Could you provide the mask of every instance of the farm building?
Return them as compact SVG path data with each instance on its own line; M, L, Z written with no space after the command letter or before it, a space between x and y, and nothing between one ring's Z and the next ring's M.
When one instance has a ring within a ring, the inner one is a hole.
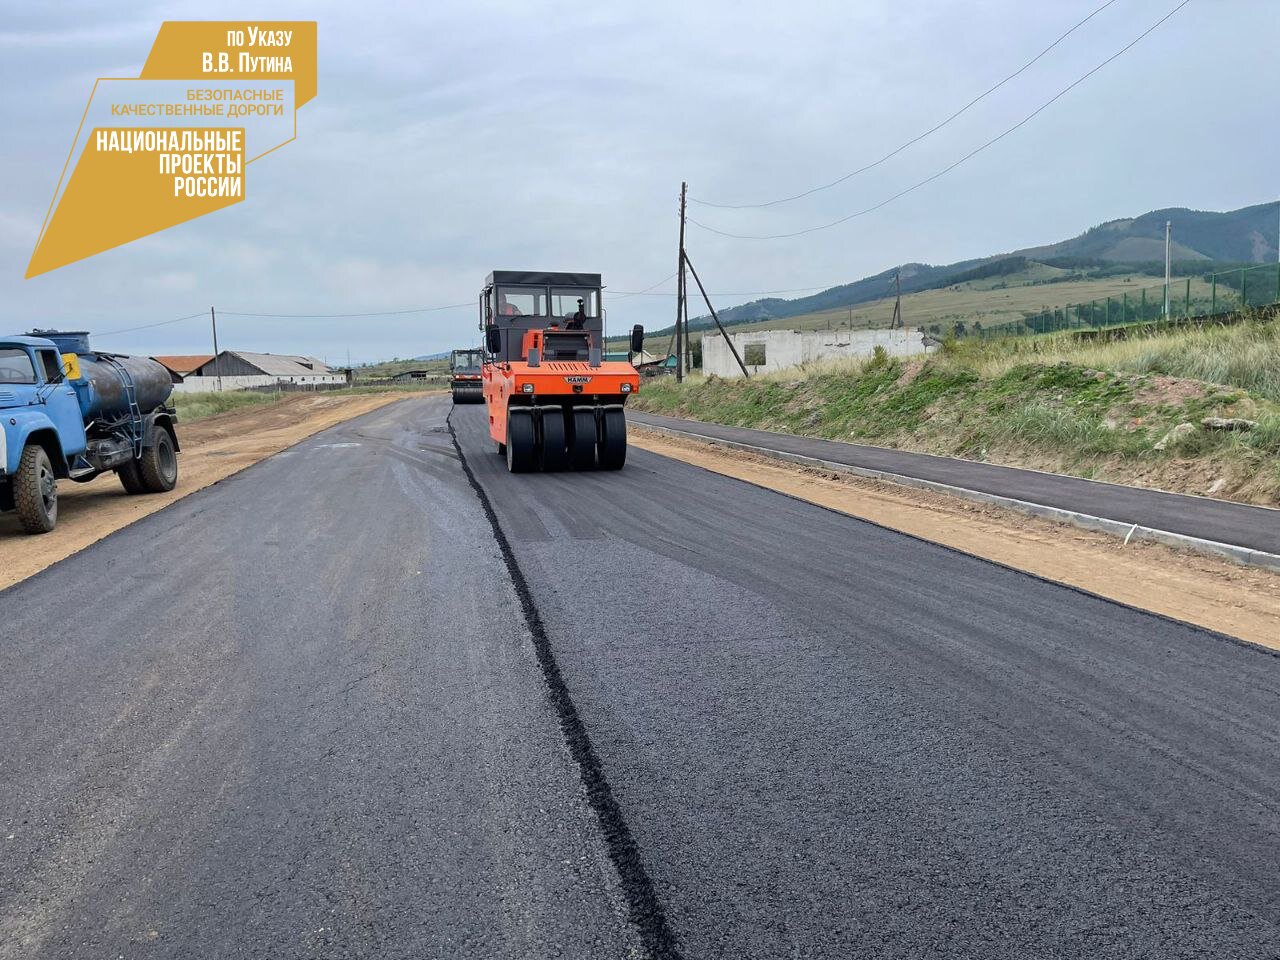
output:
M751 373L775 371L821 360L845 357L856 358L871 356L876 347L882 347L891 356L907 356L927 353L928 349L923 332L903 329L888 329L858 331L807 331L775 330L733 333L729 335L744 364ZM728 345L722 337L706 333L702 339L702 370L704 374L725 377L741 377L741 371Z
M213 355L202 354L200 355L174 355L154 356L150 358L165 367L170 373L173 384L180 383L187 377L191 375L200 367L213 359Z
M281 355L233 350L226 350L208 359L186 375L181 383L175 384L175 390L182 392L205 392L218 389L221 379L221 389L229 390L273 386L324 389L347 383L344 375L331 369L319 359L294 355Z

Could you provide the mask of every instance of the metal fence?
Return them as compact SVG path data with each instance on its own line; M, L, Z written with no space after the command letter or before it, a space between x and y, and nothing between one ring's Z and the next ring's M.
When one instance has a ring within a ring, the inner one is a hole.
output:
M1163 282L1116 296L1046 308L1037 313L1026 315L1022 321L984 327L978 322L957 321L946 334L987 339L1075 330L1101 329L1131 324L1183 321L1197 318L1224 317L1280 303L1280 263L1239 267L1201 275L1174 277L1167 288Z

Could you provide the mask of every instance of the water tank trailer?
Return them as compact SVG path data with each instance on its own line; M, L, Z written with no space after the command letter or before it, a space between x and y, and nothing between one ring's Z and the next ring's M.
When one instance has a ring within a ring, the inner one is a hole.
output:
M172 491L178 479L176 412L169 402L173 384L168 370L154 360L91 350L87 332L36 331L27 336L0 336L0 511L16 511L22 528L30 534L52 531L57 521L57 480L85 482L113 470L129 495Z

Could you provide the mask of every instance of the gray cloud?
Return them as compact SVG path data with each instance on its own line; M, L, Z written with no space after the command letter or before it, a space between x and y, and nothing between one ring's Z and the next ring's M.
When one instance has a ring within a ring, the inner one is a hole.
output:
M94 77L137 74L161 20L207 18L207 3L137 4L128 12L87 3L34 4L6 15L0 35L0 184L0 313L7 329L57 324L109 331L207 310L338 313L472 302L485 273L496 267L601 270L614 290L640 290L674 271L675 197L683 177L697 196L726 201L767 199L831 180L928 127L1004 75L1093 7L1097 2L889 2L696 3L438 2L426 6L289 2L274 5L272 16L319 20L320 96L298 113L299 140L250 167L247 202L30 281L21 277ZM1103 220L1169 205L1224 209L1275 198L1273 119L1280 105L1273 69L1280 28L1271 0L1200 0L1036 120L964 168L873 215L800 240L736 243L692 229L690 251L711 288L729 292L835 284L908 260L944 262L1062 238ZM882 167L837 188L771 211L698 211L698 218L736 232L778 232L829 220L877 201L966 153L1119 48L1172 6L1172 0L1121 0L1016 81L949 127ZM221 338L229 346L363 359L435 352L475 338L473 311L464 309L416 316L352 320L227 319ZM194 321L110 339L120 350L192 352L207 346L204 324ZM610 326L670 323L670 297L632 297L613 301Z

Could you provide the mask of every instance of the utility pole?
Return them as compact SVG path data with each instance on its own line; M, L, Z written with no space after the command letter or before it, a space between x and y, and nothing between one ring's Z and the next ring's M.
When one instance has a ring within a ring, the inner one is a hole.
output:
M683 381L684 377L686 327L687 322L686 287L685 265L686 261L685 248L685 238L687 191L687 182L682 181L680 199L679 243L678 256L678 283L675 340L677 357L676 378L678 383Z
M890 329L896 329L903 325L902 319L901 308L900 268L895 273L895 281L896 297L892 320Z
M1166 221L1165 267L1164 300L1163 317L1168 320L1170 313L1171 256L1171 221Z
M210 310L211 318L213 347L214 353L214 368L217 379L217 390L221 392L223 387L220 363L218 342L217 337L216 316L214 308L211 306Z

